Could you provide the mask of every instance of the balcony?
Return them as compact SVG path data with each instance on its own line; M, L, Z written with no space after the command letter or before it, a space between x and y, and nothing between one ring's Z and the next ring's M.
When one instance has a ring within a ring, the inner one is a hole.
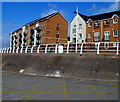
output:
M56 27L56 30L59 30L59 27Z
M99 29L100 27L100 25L98 25L94 24L94 29Z
M103 28L109 28L110 26L110 22L106 22L108 23L104 23Z

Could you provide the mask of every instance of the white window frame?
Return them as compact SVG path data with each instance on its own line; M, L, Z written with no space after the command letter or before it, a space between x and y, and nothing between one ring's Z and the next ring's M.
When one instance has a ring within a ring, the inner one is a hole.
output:
M92 34L93 33L88 33L88 40L89 39L93 38L92 37ZM89 34L90 34L91 34L90 37Z
M94 42L95 41L100 41L100 36L100 32L94 32ZM97 37L97 39L99 38L99 40L98 40L95 40L95 36L96 37ZM96 33L98 33L99 36L97 36L95 34Z
M76 28L73 28L73 33L76 33Z
M104 34L104 39L105 41L109 41L110 39L110 31L105 31ZM106 40L105 37L106 32L109 32L109 39Z
M81 33L80 32L79 37L81 39L83 38L81 37L80 36L80 35L84 35Z
M92 23L90 22L88 22L88 27L92 27ZM91 24L91 25L90 26L90 24Z
M79 29L82 29L82 24L79 24ZM80 25L81 25L81 26L80 27Z
M118 30L113 30L113 38L114 37L118 37ZM115 36L115 32L114 31L117 31L117 35Z
M117 24L118 22L118 18L114 18L113 19L113 24ZM117 19L117 22L114 21L116 19Z

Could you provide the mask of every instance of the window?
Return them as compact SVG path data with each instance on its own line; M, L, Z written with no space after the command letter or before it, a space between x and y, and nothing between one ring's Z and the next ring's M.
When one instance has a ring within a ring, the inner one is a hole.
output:
M74 33L76 33L76 29L74 27L73 32Z
M99 41L100 40L100 36L99 32L95 32L94 35L94 41Z
M106 19L104 22L104 25L108 25L109 23L108 19L107 21Z
M60 40L56 39L56 43L59 43L59 41Z
M59 34L58 30L56 34Z
M109 45L108 43L104 43L104 48L107 49L108 49Z
M79 28L82 28L82 24L79 24Z
M118 19L116 18L113 19L113 24L116 24L118 21Z
M91 39L92 37L92 33L88 33L88 39Z
M88 27L91 27L92 25L92 23L90 21L88 24Z
M104 40L110 40L110 31L105 31L104 36Z
M81 39L82 38L82 34L79 34L79 38Z
M113 47L117 47L117 42L114 42L113 45Z
M118 37L118 30L114 30L113 33L113 37Z
M76 25L73 26L76 27Z
M96 21L96 26L99 26L99 21Z
M57 28L59 25L60 24L56 24Z

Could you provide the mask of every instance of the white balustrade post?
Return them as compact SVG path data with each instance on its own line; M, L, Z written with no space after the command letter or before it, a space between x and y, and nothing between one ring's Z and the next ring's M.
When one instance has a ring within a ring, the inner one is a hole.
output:
M67 55L69 52L69 43L68 41L67 50Z
M13 49L12 53L16 52L15 51L15 47L13 47Z
M81 45L80 54L82 54L83 50L83 42Z
M28 45L25 50L25 53L27 53Z
M98 54L99 54L100 42L98 42L97 53Z
M34 46L32 46L31 51L32 54L33 52L33 50Z
M2 50L2 54L4 52L3 48Z
M119 42L117 42L117 53L115 54L119 55Z
M11 46L10 49L9 53L11 53Z
M56 44L55 51L56 54L57 52L58 44Z
M9 49L10 48L7 48L7 54Z
M20 51L21 54L23 51L23 45Z
M18 53L19 47L17 47L16 52L17 53Z
M47 53L47 51L48 43L45 48L45 53Z
M39 53L40 45L39 45L37 49L37 53Z
M4 48L4 53L6 53L6 48Z
M3 54L4 52L4 47L3 49Z

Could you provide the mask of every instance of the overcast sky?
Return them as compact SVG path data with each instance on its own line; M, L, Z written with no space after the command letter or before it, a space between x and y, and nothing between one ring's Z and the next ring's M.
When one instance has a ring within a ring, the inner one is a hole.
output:
M48 15L55 12L60 11L65 18L66 18L68 22L71 22L73 18L76 15L73 13L78 5L79 9L79 13L86 15L100 14L101 13L114 11L118 10L118 4L115 2L3 2L2 5L2 47L9 47L9 41L10 37L9 34L19 28L23 25L29 22L34 20ZM1 36L0 39L1 41Z

